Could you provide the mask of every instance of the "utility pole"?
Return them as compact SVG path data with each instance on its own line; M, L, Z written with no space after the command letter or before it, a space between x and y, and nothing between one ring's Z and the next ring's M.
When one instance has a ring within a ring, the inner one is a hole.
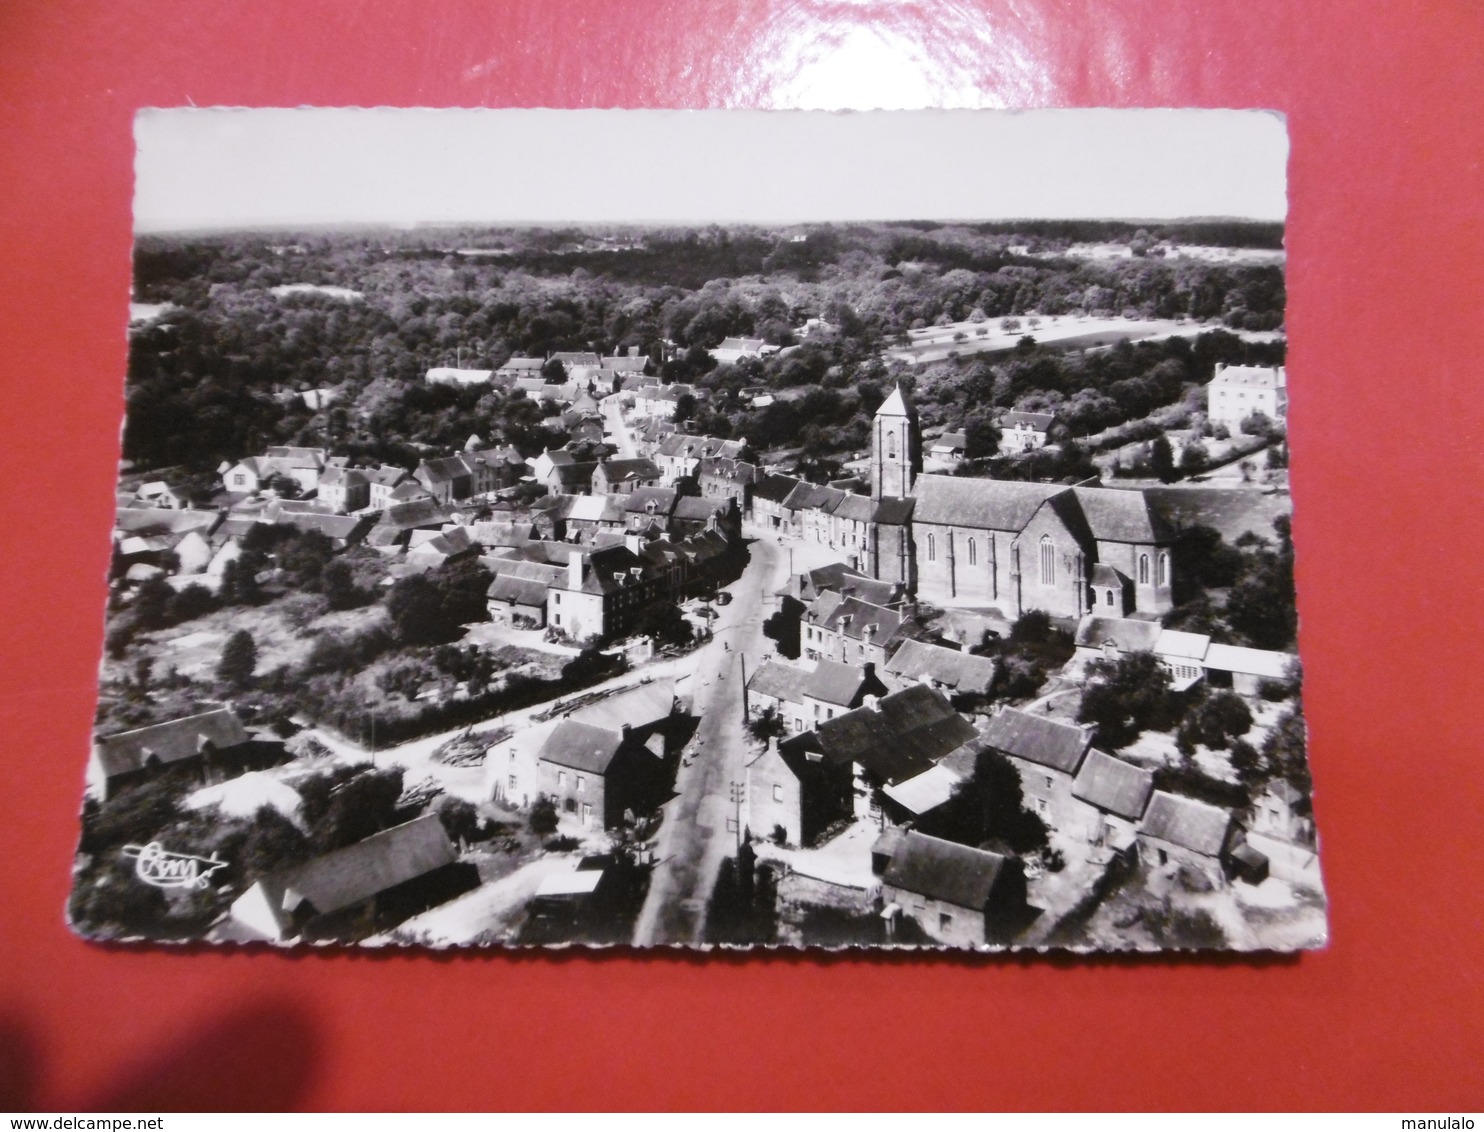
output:
M747 724L749 712L748 707L748 698L745 656L739 652L739 660L741 668L742 708L742 722L744 726Z
M746 788L745 784L733 781L729 783L730 799L733 803L735 808L735 822L737 842L737 846L740 850L742 842L742 827L740 819L740 809L745 796Z

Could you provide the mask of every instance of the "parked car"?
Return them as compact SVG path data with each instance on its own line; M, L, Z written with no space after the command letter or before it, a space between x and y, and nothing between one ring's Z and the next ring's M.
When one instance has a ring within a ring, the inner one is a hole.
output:
M717 594L715 600L716 604L724 606L728 604L732 601L732 595L728 592L722 591Z

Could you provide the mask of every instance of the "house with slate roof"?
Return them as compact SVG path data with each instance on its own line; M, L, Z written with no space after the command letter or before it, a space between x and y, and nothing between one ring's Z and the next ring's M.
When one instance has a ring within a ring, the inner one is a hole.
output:
M457 864L457 854L437 815L428 814L295 866L260 877L230 906L230 924L247 937L281 943L297 938L356 939L389 928L422 910L455 897L478 883L477 871Z
M1026 884L1022 864L1016 859L910 831L897 844L882 878L882 893L888 912L912 918L930 939L949 946L980 948L1000 937L1003 925L1023 915L1026 909Z
M1000 420L1001 438L999 449L1002 454L1013 454L1037 449L1046 446L1049 432L1055 423L1055 414L1011 410L1002 415Z
M1155 791L1136 831L1140 857L1147 866L1156 869L1188 868L1217 885L1224 884L1226 859L1235 842L1238 831L1234 813L1228 809L1165 791Z
M896 690L914 683L926 683L952 696L984 697L988 695L994 679L995 661L989 657L979 656L923 641L909 639L901 642L882 668L883 679Z
M753 485L751 495L751 509L754 520L767 529L778 531L786 529L786 519L783 504L800 482L793 477L770 473L762 475Z
M662 473L659 467L649 458L632 458L628 459L610 459L599 463L592 473L591 490L596 495L613 493L627 495L644 488L657 488L661 486Z
M746 686L746 704L749 715L754 718L769 710L776 711L791 733L797 734L862 705L869 698L887 694L887 688L876 676L873 664L857 667L822 660L811 670L769 659L750 676Z
M1288 401L1285 366L1269 367L1219 364L1215 366L1213 378L1207 387L1208 419L1214 424L1226 424L1235 432L1243 421L1259 411L1275 423L1282 424L1286 419Z
M1086 821L1079 823L1080 831L1094 848L1125 849L1134 843L1136 829L1147 809L1154 790L1154 773L1093 748L1088 753L1072 784L1071 795L1089 809ZM1070 826L1061 826L1063 832L1076 833Z
M787 844L809 846L834 823L852 814L854 797L853 770L851 763L826 759L820 750L796 741L775 742L770 740L766 749L747 764L745 826L757 837L778 837Z
M625 811L636 814L647 811L660 800L667 781L663 733L650 728L629 726L609 727L569 717L554 727L538 754L538 785L540 793L555 800L559 813L574 815L585 828L615 828L625 820Z
M1003 708L984 727L978 738L982 746L1006 756L1020 774L1026 806L1046 818L1050 824L1059 828L1075 815L1072 793L1074 780L1091 746L1096 729L1062 722L1015 708Z
M758 475L758 469L752 463L732 458L718 457L701 459L697 467L696 476L701 496L710 499L731 499L735 501L739 509L745 512L750 508L752 487Z
M185 768L202 775L239 767L253 740L231 708L222 708L95 738L86 774L89 792L102 800L126 786L149 779L166 768Z

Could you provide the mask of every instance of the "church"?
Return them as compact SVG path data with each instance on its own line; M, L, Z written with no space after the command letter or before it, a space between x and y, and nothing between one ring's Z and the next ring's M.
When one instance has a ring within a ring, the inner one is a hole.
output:
M1058 617L1157 615L1171 609L1173 528L1154 510L1143 491L969 478L922 473L920 432L915 411L898 385L873 419L870 470L871 498L877 504L863 564L878 579L905 584L919 599L938 606L998 610L1009 619L1036 608Z

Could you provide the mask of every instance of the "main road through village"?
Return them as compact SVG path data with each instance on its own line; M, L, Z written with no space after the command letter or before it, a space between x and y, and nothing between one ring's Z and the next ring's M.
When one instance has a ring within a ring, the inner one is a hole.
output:
M665 805L648 896L635 926L635 945L701 943L708 898L715 884L722 861L736 850L738 808L732 791L745 783L746 734L743 717L743 668L749 676L765 655L762 623L772 607L772 594L785 582L786 559L777 544L765 537L749 539L749 561L740 579L729 588L734 600L719 608L712 641L690 656L694 665L689 676L692 713L700 718L697 730L679 770L672 799Z

